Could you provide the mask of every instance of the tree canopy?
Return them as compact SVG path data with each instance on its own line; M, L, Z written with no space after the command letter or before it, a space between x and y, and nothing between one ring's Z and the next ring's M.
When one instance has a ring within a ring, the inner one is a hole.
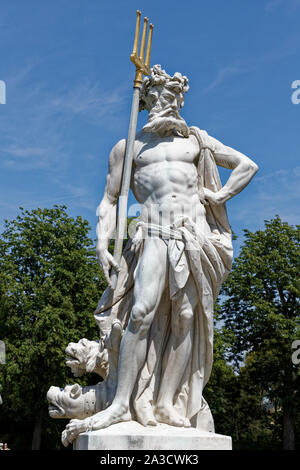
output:
M6 344L6 364L0 367L0 382L2 386L2 397L4 403L0 409L1 436L13 428L15 435L18 425L22 428L32 426L34 430L33 447L38 448L42 429L54 427L47 415L46 392L51 385L63 386L71 380L67 376L68 370L65 364L65 348L70 341L77 341L82 338L97 339L98 331L93 316L93 312L105 285L104 278L99 269L95 254L93 241L88 236L90 228L88 222L79 217L75 219L68 216L65 206L55 206L51 209L21 210L20 215L14 220L5 222L5 228L0 240L0 337ZM28 446L28 430L17 446ZM56 421L56 429L61 428Z
M300 391L300 376L299 367L292 362L292 343L300 337L300 322L299 299L300 295L299 226L294 227L283 221L278 216L273 219L265 222L265 230L259 230L253 233L245 229L245 240L239 256L234 261L232 271L222 290L221 319L231 335L232 341L227 357L235 364L236 370L248 376L248 379L261 388L264 404L274 411L273 421L282 427L284 449L293 449L295 444L295 424L299 417Z
M33 440L33 448L48 448L61 448L60 434L66 420L52 420L48 417L46 393L51 385L63 386L74 381L69 370L65 365L65 348L70 341L77 341L82 338L97 339L99 333L92 314L107 283L97 263L93 240L89 237L89 223L80 217L74 218L68 216L65 206L55 206L51 209L22 210L15 220L5 222L5 227L0 239L0 338L6 345L6 364L0 364L0 380L3 404L0 408L0 440L9 442L10 448L29 448ZM232 270L222 290L215 312L214 364L211 378L203 393L210 406L215 422L216 432L232 436L234 449L276 449L282 446L287 449L300 446L300 367L298 362L292 360L293 346L300 338L299 293L299 227L294 227L276 217L265 223L265 229L252 232L245 230L245 239L239 254L234 261ZM95 384L96 377L80 379L82 384ZM113 250L113 240L109 246Z

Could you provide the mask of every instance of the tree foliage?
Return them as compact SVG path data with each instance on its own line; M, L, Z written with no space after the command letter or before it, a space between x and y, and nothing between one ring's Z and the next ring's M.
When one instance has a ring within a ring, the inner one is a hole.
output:
M11 448L30 448L33 430L36 438L42 428L42 448L60 448L60 432L67 422L51 420L47 412L46 392L51 385L64 385L74 380L65 364L65 348L70 341L77 341L82 338L98 339L98 331L92 314L106 284L96 260L93 241L89 237L89 224L79 217L75 219L68 217L65 206L55 206L51 209L22 210L16 220L6 221L4 231L0 239L0 339L6 343L6 364L0 365L0 379L3 404L0 408L0 440L9 442ZM277 449L283 444L285 449L299 446L300 406L300 367L292 362L292 342L300 339L299 293L299 227L292 227L277 217L267 222L265 229L253 233L245 229L245 241L239 256L235 259L231 273L223 288L216 310L213 371L204 393L214 416L216 432L232 436L234 449ZM96 378L90 377L90 383L95 383ZM114 248L111 241L110 252ZM89 381L87 376L82 383Z
M256 382L249 378L247 367L241 367L237 370L227 359L228 352L232 347L233 336L231 331L222 326L220 322L220 305L217 304L215 310L214 355L214 360L212 372L210 379L204 391L204 395L210 406L213 415L216 433L232 436L233 449L254 449L256 450L270 448L274 447L271 422L272 418L268 410L263 404L263 396L261 388Z
M240 254L234 262L232 271L223 289L223 300L220 317L224 322L226 329L231 332L232 344L228 351L228 359L234 362L237 371L242 371L248 381L256 384L261 391L261 397L273 411L274 432L278 433L278 422L282 428L283 448L293 448L295 439L295 424L298 420L300 401L299 395L300 383L299 367L291 361L293 340L300 339L300 323L299 300L300 294L299 267L299 226L293 227L277 217L265 223L265 230L253 233L245 229L245 241Z
M0 409L1 434L5 436L8 431L19 438L18 447L29 447L32 432L28 432L30 425L37 435L43 424L44 435L48 434L48 439L54 427L47 415L46 392L51 385L62 386L73 380L68 377L64 350L70 341L77 341L81 338L97 339L98 331L92 314L106 284L97 264L92 240L88 237L89 229L88 222L79 217L75 219L68 216L65 206L55 206L51 209L21 210L21 214L14 220L5 222L5 228L0 241L0 337L6 344L6 364L0 367L0 382L2 386L3 405ZM27 433L20 437L19 430L27 429ZM56 428L61 428L56 421Z

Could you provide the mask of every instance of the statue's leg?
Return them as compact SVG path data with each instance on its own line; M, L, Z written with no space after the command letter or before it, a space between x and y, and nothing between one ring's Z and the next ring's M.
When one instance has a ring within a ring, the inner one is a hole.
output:
M191 274L184 289L183 295L176 300L172 302L172 319L171 334L164 356L162 366L162 380L160 385L155 414L157 421L176 426L182 426L189 427L190 423L188 419L178 414L174 407L174 396L191 355L192 348L193 324L194 309L197 303L197 290Z
M155 238L145 239L144 250L136 272L134 286L133 306L130 317L129 323L122 338L120 350L118 382L117 390L114 402L122 403L128 408L130 399L136 380L137 375L145 360L147 347L147 335L163 293L166 284L167 262L167 246L161 239Z
M133 302L133 306L128 325L123 335L120 348L118 375L118 383L115 397L111 405L103 411L96 414L89 420L83 420L86 422L71 422L67 425L66 430L69 435L70 439L74 440L77 434L89 428L94 430L107 427L116 422L130 420L129 405L130 398L136 381L137 375L145 360L147 347L147 334L152 323L157 308L166 285L167 265L167 246L160 238L150 238L145 240L143 252L139 262L135 276Z

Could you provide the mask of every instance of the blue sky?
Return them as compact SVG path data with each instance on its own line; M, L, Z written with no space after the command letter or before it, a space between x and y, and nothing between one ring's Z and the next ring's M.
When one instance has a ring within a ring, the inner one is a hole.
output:
M133 0L108 2L101 0L1 0L0 39L1 56L0 77L6 84L6 104L0 104L0 230L5 218L11 219L16 216L20 205L27 209L66 203L70 216L80 215L89 220L92 228L91 237L95 237L96 209L103 194L109 152L114 143L127 135L134 70L129 58L132 47L137 7L155 24L151 64L159 63L170 75L178 71L188 76L190 85L182 114L189 125L197 125L224 143L245 153L259 165L260 170L248 187L227 205L232 228L240 237L236 245L237 251L242 239L242 228L256 230L264 227L264 220L278 214L291 225L299 223L299 187L300 165L298 157L299 140L300 106L292 103L292 81L300 79L300 0L197 0L183 1ZM145 121L146 115L144 111L139 118L139 128ZM223 183L230 174L225 170L221 170Z

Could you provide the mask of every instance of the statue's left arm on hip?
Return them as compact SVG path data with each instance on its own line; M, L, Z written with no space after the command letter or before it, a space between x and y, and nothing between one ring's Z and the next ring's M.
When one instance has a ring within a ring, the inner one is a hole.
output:
M222 167L232 170L231 174L225 185L218 192L214 193L208 189L204 188L205 199L214 204L220 204L224 203L243 190L248 184L258 170L258 166L250 158L238 151L230 147L226 146L211 136L207 136L208 144L213 150L213 154L216 164Z

